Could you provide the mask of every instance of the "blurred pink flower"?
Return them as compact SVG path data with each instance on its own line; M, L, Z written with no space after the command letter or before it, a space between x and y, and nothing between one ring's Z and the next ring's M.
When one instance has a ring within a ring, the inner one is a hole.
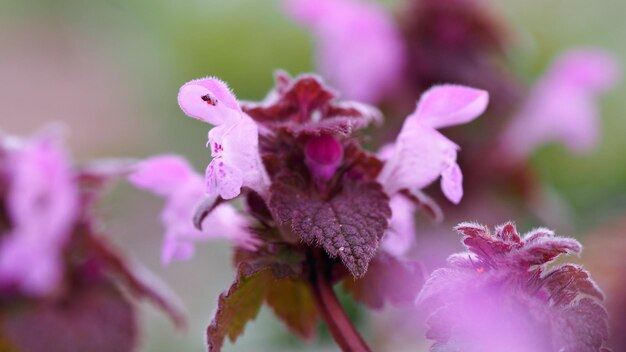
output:
M403 68L404 50L402 41L393 20L385 10L372 2L353 0L287 0L287 12L296 20L311 30L315 36L319 47L317 51L318 69L348 98L370 103L380 101L389 90L397 85Z
M203 219L202 230L198 230L193 224L193 219L197 208L206 198L204 190L202 177L193 170L186 160L181 157L173 155L164 155L150 158L140 163L135 171L128 178L131 183L141 189L149 191L167 199L161 215L161 219L166 229L161 258L163 264L168 264L173 260L186 260L192 257L195 251L193 241L217 238L225 238L231 240L238 246L251 250L255 248L256 241L246 229L247 221L230 204L220 204L207 216Z
M434 271L420 292L417 302L429 315L427 337L436 341L430 351L457 351L478 352L513 351L600 351L608 336L607 314L601 303L603 295L584 269L578 266L567 264L553 268L546 266L562 254L578 253L583 249L575 239L556 237L552 231L541 228L532 231L521 238L514 225L510 223L497 227L492 234L487 227L471 223L462 223L456 229L463 237L463 242L469 251L449 256L448 267Z
M576 49L566 52L557 58L532 91L527 101L505 131L502 140L505 150L516 159L524 159L541 145L550 142L561 142L575 153L587 152L597 144L600 131L600 118L597 103L600 94L610 89L618 82L620 74L618 63L611 55L598 49Z
M53 134L45 134L25 141L6 136L0 136L0 199L6 209L0 209L0 216L6 217L6 224L0 223L0 285L16 288L24 293L31 295L44 295L53 292L59 285L63 275L63 250L70 237L78 216L78 192L70 162L65 152Z
M459 203L463 195L462 182L462 174L456 162L458 146L435 129L471 122L485 111L489 97L486 91L455 85L440 85L432 88L423 94L417 105L416 111L406 119L395 144L393 151L378 177L378 181L383 185L388 195L392 195L403 189L420 189L427 186L441 176L441 187L447 198L454 203Z
M219 195L225 199L231 199L240 194L242 187L248 187L265 196L269 183L269 179L261 161L258 149L258 129L256 123L242 111L235 97L224 82L214 78L206 78L188 82L181 87L178 97L178 101L181 108L187 115L216 126L209 131L208 140L213 158L206 171L207 192L212 196Z

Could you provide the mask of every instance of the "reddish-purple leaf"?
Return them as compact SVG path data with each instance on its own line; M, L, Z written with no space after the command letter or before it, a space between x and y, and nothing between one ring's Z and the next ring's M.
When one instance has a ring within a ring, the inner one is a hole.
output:
M364 277L358 279L350 278L346 278L343 284L344 288L353 295L356 300L371 308L376 309L382 308L386 301L397 306L408 305L413 305L416 297L423 285L425 279L425 275L422 267L418 262L410 261L402 261L384 252L380 252L371 262L368 270Z
M95 287L86 288L73 292L72 296L61 302L40 302L13 307L9 309L3 309L0 321L0 349L5 352L4 344L14 348L7 350L38 352L50 351L59 352L87 351L94 352L128 352L136 350L137 340L137 324L135 311L126 298L115 288L109 285L100 285Z
M283 321L290 330L305 339L312 339L315 335L319 319L317 308L309 286L306 282L292 279L285 279L273 281L268 290L266 299L267 303L278 317Z
M279 224L288 226L292 232L309 245L319 245L332 257L339 257L354 277L362 277L366 272L370 261L376 254L380 239L387 228L390 216L389 199L377 182L357 182L345 179L341 189L328 199L322 199L297 180L276 180L271 187L269 205Z
M550 237L540 240L536 240L531 244L524 243L524 247L512 255L519 264L524 266L541 265L546 264L552 261L561 254L574 253L579 253L582 249L582 247L578 241L569 238L555 237Z
M164 311L170 318L177 328L182 329L186 328L186 320L184 311L184 307L174 292L157 277L149 271L140 263L122 255L114 246L106 241L104 237L88 236L90 244L95 253L103 262L107 272L114 277L120 279L134 296L138 298L147 300Z
M221 351L225 337L228 337L231 342L235 342L238 337L243 333L246 324L250 321L255 319L266 296L271 276L269 271L265 270L248 276L239 271L236 279L228 291L223 293L219 297L217 310L210 325L207 327L207 340L209 352L216 352Z
M276 88L266 101L258 104L254 103L243 103L242 107L244 112L251 116L256 121L272 129L285 131L296 136L305 135L335 134L348 135L354 130L365 127L370 121L378 121L382 119L380 113L375 109L366 105L349 102L335 102L336 94L316 75L303 75L292 79L285 74L278 74Z
M609 335L608 321L608 314L602 305L595 299L584 297L559 311L557 318L553 319L553 324L552 331L554 338L554 349L560 351L599 351L603 346Z
M234 258L235 264L239 269L243 275L248 276L269 269L274 277L279 280L288 278L297 279L302 277L303 268L306 258L304 253L290 246L279 244L271 244L254 251L248 251L244 249L236 249Z
M580 266L571 264L567 264L551 271L541 279L541 283L547 287L549 291L554 293L551 298L554 303L563 306L568 305L581 294L586 294L599 300L604 300L604 295L591 279L589 273Z
M453 255L448 260L449 267L436 270L425 283L417 302L428 315L428 337L436 341L430 351L500 351L504 350L527 351L601 351L608 336L608 316L601 303L603 295L585 270L578 266L569 264L552 269L546 265L562 254L581 251L581 246L576 240L554 236L551 230L536 229L521 240L513 224L509 223L497 228L493 236L486 227L473 224L462 224L457 228L464 236L464 240L469 252Z

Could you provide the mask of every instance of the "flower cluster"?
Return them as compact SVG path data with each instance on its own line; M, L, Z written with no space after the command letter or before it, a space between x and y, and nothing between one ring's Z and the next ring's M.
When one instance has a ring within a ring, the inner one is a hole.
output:
M608 316L602 305L603 295L589 276L580 266L569 264L552 267L547 266L563 254L581 252L581 246L575 239L556 237L553 232L544 228L535 229L521 238L512 222L496 228L493 234L484 226L465 222L456 227L468 252L452 255L448 260L450 267L436 270L426 282L418 298L418 304L429 313L428 321L429 329L427 336L436 341L431 351L600 351L608 336Z
M180 89L179 100L182 110L192 117L217 126L209 131L209 143L213 158L206 171L206 190L210 201L204 201L212 208L213 203L235 197L244 189L263 201L272 215L268 219L288 228L287 237L299 238L310 244L320 244L329 255L340 257L354 276L363 276L387 227L389 212L388 198L406 191L418 191L441 176L443 191L451 201L458 203L462 196L462 174L456 162L458 146L436 131L437 128L470 122L486 109L488 97L486 92L461 86L438 86L424 94L413 114L408 117L395 145L387 146L384 161L363 150L353 134L357 130L382 119L378 110L360 103L337 101L336 94L327 88L318 76L306 75L294 79L279 71L275 88L262 103L239 103L224 83L214 78L191 81ZM184 221L203 199L197 187L198 179L183 161L168 156L145 161L131 177L131 182L140 187L168 197L170 201L163 215L167 229L165 254L175 251L169 245L177 233L187 233L181 236L202 237L199 231L184 228ZM358 208L365 206L352 198L358 196L371 197L373 202L380 201L370 217L363 217ZM233 223L228 214L220 214L226 205L221 203L206 219ZM334 207L351 207L349 202L354 204L352 215L361 220L342 219ZM350 235L359 229L372 232L367 241ZM254 243L254 238L243 235L241 227L238 238L247 243ZM255 218L269 217L262 210ZM189 249L181 249L183 258L189 254ZM233 231L220 230L232 236ZM207 231L216 231L216 226Z
M127 172L131 164L120 161L101 161L79 168L74 167L61 144L58 133L47 131L28 140L0 134L0 310L2 314L0 328L0 349L10 351L44 351L52 347L54 351L77 350L104 351L111 350L130 351L137 345L136 309L130 298L147 299L168 313L179 327L184 326L184 318L176 299L141 267L132 262L110 244L106 238L96 233L91 207L108 181Z
M283 72L277 72L275 89L260 103L238 102L226 84L213 77L189 82L181 88L178 98L182 110L189 116L214 125L207 136L213 159L207 168L204 188L199 176L178 156L160 156L143 161L129 177L132 184L168 198L162 217L166 229L163 260L188 258L192 253L191 241L212 237L225 237L234 241L238 276L230 290L220 297L219 308L208 335L210 349L220 349L225 335L235 339L242 329L232 326L232 319L246 320L254 317L261 303L265 300L292 330L304 336L312 335L318 313L314 303L324 299L324 290L309 292L312 276L315 287L345 280L345 286L360 302L379 308L386 300L397 304L413 301L423 276L420 265L399 258L413 243L412 212L430 199L419 191L440 177L443 191L452 202L458 203L462 196L462 173L455 160L459 147L438 132L437 128L471 122L487 108L488 94L484 91L461 86L443 85L434 87L421 97L414 113L407 118L395 144L387 146L377 155L362 149L358 130L382 121L382 114L373 107L350 101L343 101L316 75L304 75L294 78ZM296 312L306 316L296 320L286 298L298 292L302 302L310 302L310 311ZM233 305L251 285L258 292L246 310L235 313ZM246 197L246 215L236 213L226 201L242 194ZM393 292L378 288L381 279L398 288ZM191 217L198 228L191 228Z

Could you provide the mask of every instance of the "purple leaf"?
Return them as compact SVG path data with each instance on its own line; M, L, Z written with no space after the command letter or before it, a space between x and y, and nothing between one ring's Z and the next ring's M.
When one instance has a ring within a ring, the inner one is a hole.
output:
M380 252L371 262L368 270L364 277L358 279L348 278L344 281L343 286L346 290L352 294L356 300L371 308L376 309L381 309L386 301L398 306L413 304L417 295L423 284L425 276L422 266L418 262L410 261L403 261L392 256L384 252Z
M339 257L354 277L362 277L366 272L370 261L375 255L381 238L388 225L388 220L391 215L388 198L379 184L372 182L358 183L345 178L342 188L328 199L321 199L307 188L301 180L293 179L285 179L272 183L269 206L280 225L288 225L291 231L307 244L321 246L332 257Z
M318 76L312 75L304 75L291 79L287 86L283 80L277 82L277 87L263 103L243 103L243 111L252 117L255 121L272 129L285 131L296 136L305 135L337 134L345 136L351 134L353 130L363 128L373 121L381 121L382 117L379 111L372 107L354 102L336 102L336 93L326 86ZM284 75L278 77L285 79Z
M428 337L435 340L432 351L573 351L600 351L608 336L608 316L601 303L603 295L585 270L578 266L569 264L552 269L546 266L560 255L581 250L580 244L573 239L558 237L546 229L535 230L521 240L514 225L510 223L497 227L493 236L485 226L465 222L457 227L469 252L453 255L448 260L449 267L437 270L428 278L416 302L428 315Z
M2 309L3 313L0 329L0 348L4 347L5 340L10 347L7 351L12 351L12 346L17 351L31 351L35 352L44 351L65 352L82 351L105 352L128 352L136 350L137 344L137 319L134 309L125 297L114 287L106 285L101 285L96 287L87 288L74 292L65 302L41 302L25 306Z
M292 279L275 280L269 288L266 299L267 304L271 307L274 312L285 324L290 330L304 339L311 340L315 335L319 319L317 307L309 286L306 282Z
M297 279L302 277L306 258L304 253L286 245L275 244L271 244L254 251L250 251L243 249L236 250L234 259L236 263L243 275L248 276L269 269L274 277L279 280L286 279Z
M145 268L139 262L131 260L123 255L102 237L89 236L89 239L96 256L103 261L107 271L113 276L121 280L124 285L130 292L135 297L147 300L165 312L178 329L186 329L186 320L183 306L176 294L156 276Z
M217 352L221 350L225 338L228 337L232 343L242 334L248 321L255 319L260 309L266 294L269 282L271 277L268 271L262 271L246 276L239 272L236 279L228 291L223 293L219 297L217 310L210 325L207 327L207 339L209 352Z

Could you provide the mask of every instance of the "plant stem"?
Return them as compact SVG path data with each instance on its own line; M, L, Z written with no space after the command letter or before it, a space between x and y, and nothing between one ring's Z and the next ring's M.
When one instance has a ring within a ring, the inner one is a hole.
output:
M370 352L370 349L350 320L343 309L332 287L327 270L323 267L322 262L318 256L316 263L312 263L311 287L319 310L334 339L343 351L360 352Z

